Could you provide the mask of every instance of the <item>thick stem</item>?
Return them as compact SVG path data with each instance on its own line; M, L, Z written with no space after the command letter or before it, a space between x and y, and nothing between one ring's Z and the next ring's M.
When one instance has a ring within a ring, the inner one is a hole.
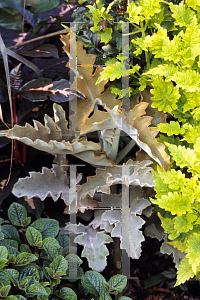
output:
M118 128L115 129L115 133L114 135L112 147L110 153L109 152L108 156L115 161L117 157L118 150L119 144L120 134L121 130Z
M122 159L123 161L123 159L130 151L135 145L137 143L133 140L131 140L126 146L125 148L120 151L117 158L115 162L116 162L117 165Z
M113 249L113 256L112 254L113 264L114 274L121 274L121 254L120 243L120 239L116 237L114 237L113 240L114 241L112 245ZM111 194L117 194L117 185L114 185L110 187Z

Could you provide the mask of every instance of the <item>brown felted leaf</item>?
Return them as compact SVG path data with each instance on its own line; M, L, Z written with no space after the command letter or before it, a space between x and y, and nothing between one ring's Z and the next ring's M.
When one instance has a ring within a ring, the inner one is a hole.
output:
M79 139L73 139L67 127L68 123L65 117L65 112L62 107L55 103L54 103L53 107L54 113L54 119L45 114L44 121L45 125L33 119L34 127L27 123L24 127L17 125L15 125L12 129L8 130L6 136L9 138L18 140L39 150L44 151L53 155L66 155L70 154L75 156L95 166L111 166L115 164L113 160L109 158L106 154L101 152L101 148L100 144L91 141L87 141L86 137Z
M76 124L79 131L85 122L90 114L93 110L94 105L97 99L101 99L102 104L107 106L111 109L118 104L121 106L121 101L116 99L114 93L113 95L108 87L104 93L104 87L108 80L100 82L97 86L96 82L102 70L102 68L98 66L93 75L93 66L97 55L87 54L83 47L84 42L78 41L77 44L77 54L71 52L75 49L70 49L69 35L61 36L61 40L65 46L63 48L70 58L70 65L73 60L77 58L78 72L81 77L77 77L77 81L74 82L71 88L75 89L77 86L77 90L85 96L87 100L83 101L81 99L77 99L77 106L72 103L71 109L76 113L69 118ZM65 66L69 67L69 63Z

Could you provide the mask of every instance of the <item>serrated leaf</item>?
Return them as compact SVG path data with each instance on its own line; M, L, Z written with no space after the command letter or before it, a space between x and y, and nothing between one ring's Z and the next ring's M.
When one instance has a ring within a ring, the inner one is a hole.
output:
M90 227L89 227L84 234L77 236L74 240L74 242L76 242L84 246L84 249L81 256L86 257L88 261L89 265L89 267L96 271L100 272L105 268L106 264L106 258L109 254L107 247L104 245L113 241L111 237L102 232L98 232L94 229Z
M162 254L166 254L171 255L172 253L172 257L175 264L176 268L178 268L181 262L184 258L185 257L185 253L182 252L178 250L171 245L170 245L165 241L164 243L163 241L162 247L161 245L160 251ZM165 239L166 241L166 238Z
M44 218L41 218L35 221L31 224L31 227L33 227L41 232L43 240L44 239L49 237L53 238L56 237L59 231L59 222L57 220Z
M172 3L169 4L171 10L173 13L173 15L172 15L175 20L175 25L184 26L190 25L192 21L195 14L195 12L193 11L184 4L183 3L179 3L179 5L175 5Z
M55 293L56 297L58 297L59 300L61 297L61 299L70 300L77 300L77 298L76 294L72 289L65 287L64 288L60 288L62 289L56 291Z
M22 222L27 218L27 213L25 207L18 203L15 202L11 204L8 210L8 216L12 224L16 226L22 226Z
M178 269L177 274L177 281L175 285L176 286L181 285L179 284L185 283L185 281L189 280L189 279L194 277L195 273L193 272L191 264L190 265L189 260L186 256L181 262Z
M109 286L110 284L109 292L111 292L111 290L114 294L118 295L116 294L120 292L126 287L127 283L127 278L126 276L117 274L117 275L112 276L108 282ZM113 292L117 291L116 292L116 293Z
M184 134L185 130L182 128L180 128L180 123L178 122L170 121L170 123L161 123L157 125L157 129L161 132L163 133L167 133L168 136L171 136L175 134L175 135Z
M41 247L42 245L42 234L36 229L30 226L29 226L26 231L26 237L29 244L34 247Z
M163 209L169 210L170 209L172 215L176 215L181 216L181 215L186 213L187 212L192 212L191 203L192 205L193 200L192 198L188 198L188 196L177 192L171 193L173 192L170 192L166 195L162 195L159 199L153 200L155 199L151 199L151 203L152 202L160 206L160 208L165 208Z
M196 154L193 149L187 148L184 147L186 146L180 146L172 145L168 143L165 142L165 143L169 149L174 161L176 161L176 164L182 168L184 167L188 167L189 169L190 170L195 168L195 164L197 160Z
M106 211L101 209L102 210L95 210L94 213L94 217L93 221L88 224L94 228L94 229L98 229L96 228L100 227L100 229L104 229L107 232L111 232L113 228L113 227L108 221L102 220L102 214ZM104 205L102 206L106 206L106 204L104 204L104 201L102 201ZM120 203L121 201L121 194L120 196ZM110 207L114 204L112 204L108 207ZM112 197L112 201L113 199L115 197ZM112 195L107 195L110 196Z
M134 162L130 159L127 163L122 166L118 165L111 167L107 167L104 169L96 169L96 176L87 176L87 183L81 185L80 189L78 193L80 200L88 194L93 197L95 192L101 192L105 193L110 194L110 190L109 186L116 184L124 184L134 186L136 185L154 187L153 179L153 175L149 166L152 162L148 160L141 162ZM122 174L123 168L124 170Z
M109 88L104 91L104 85L105 85L107 81L104 81L97 85L95 85L100 73L102 70L102 68L98 66L93 75L93 66L95 62L96 55L90 54L86 54L86 52L83 48L83 42L77 42L77 51L70 50L70 44L76 39L72 36L70 36L70 43L69 41L69 35L62 35L61 40L64 45L63 49L67 53L70 58L70 68L77 60L77 64L80 66L78 69L79 76L72 86L73 90L77 85L77 90L81 92L86 98L86 100L77 99L77 107L75 108L71 102L71 110L77 113L73 115L69 118L76 124L79 130L93 110L94 105L97 99L101 99L102 103L107 105L111 110L115 105L119 104L119 100L115 100L115 95L112 94ZM67 68L69 65L67 63ZM102 95L101 93L105 91ZM84 66L87 65L87 67Z
M106 283L106 281L104 277L99 273L94 271L87 271L81 278L81 282L82 286L88 290L92 295L95 299L99 299L100 294L101 295L103 288L103 287Z
M188 259L194 273L195 274L196 274L197 266L198 268L200 264L199 251L200 234L194 233L190 236L190 238L187 242L187 247L186 251L187 255L186 256Z
M123 236L123 242L122 246L127 252L128 256L134 259L139 258L141 253L141 242L145 240L140 230L142 226L145 222L138 214L142 214L142 210L150 205L150 202L146 199L140 197L141 190L140 190L135 187L134 190L131 186L130 193L130 201L131 205L129 209L129 205L122 210L122 216L120 210L115 210L107 211L102 215L102 219L110 222L110 224L114 224L115 226L112 231L111 234L112 237L118 237L122 240L122 226L124 226L123 228L130 228L128 236Z
M41 123L37 121L33 120L34 127L28 124L24 127L16 125L11 129L7 131L6 136L12 139L16 139L22 142L39 150L55 155L59 154L64 155L70 154L75 156L91 164L96 166L101 165L105 166L114 164L114 161L110 159L103 153L101 153L101 148L100 144L91 141L87 141L87 138L76 139L72 139L72 136L68 128L68 123L65 118L65 112L61 106L54 103L53 107L54 113L54 120L47 115L45 115L44 120L45 126Z
M29 263L37 260L39 258L33 254L24 252L22 253L20 253L16 258L15 266L23 266L29 264Z
M179 90L177 86L174 86L172 82L167 82L162 79L162 77L157 77L153 79L153 90L152 88L151 92L153 95L152 100L153 102L152 107L157 108L161 111L169 113L173 110L177 109L177 104L178 100L180 97Z
M51 170L45 167L42 168L42 173L30 172L30 177L22 178L18 180L13 189L13 194L19 197L23 196L27 196L28 198L39 197L43 201L49 194L55 202L60 196L65 202L68 206L70 204L69 193L69 188L67 174L61 167L57 165L53 165L53 167ZM35 188L37 185L37 189Z

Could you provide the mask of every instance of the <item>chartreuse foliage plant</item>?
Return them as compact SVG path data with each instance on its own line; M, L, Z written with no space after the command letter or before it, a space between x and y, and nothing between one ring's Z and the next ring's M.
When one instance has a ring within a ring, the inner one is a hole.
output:
M168 244L179 250L185 256L178 268L176 286L195 276L200 280L200 255L199 248L200 238L199 215L200 209L199 205L200 187L199 181L200 171L200 131L199 127L200 113L200 24L200 3L195 0L187 0L177 4L171 2L157 0L151 1L141 1L131 1L124 16L130 23L129 41L130 45L130 53L129 81L132 94L145 91L148 86L152 95L151 100L151 107L163 112L173 119L168 123L160 123L154 128L162 132L157 140L166 144L168 152L171 156L171 164L168 171L158 168L158 172L153 170L156 195L156 199L151 199L152 202L158 205L159 215L164 229L168 236ZM121 89L117 87L117 79L127 75L127 69L123 74L119 67L122 63L120 54L107 53L108 57L105 61L105 65L96 83L100 84L102 80L110 80L112 84L112 90L116 95L120 95ZM88 7L94 18L106 18L95 10L99 6L103 12L102 0L97 0L97 7L94 3L92 8ZM96 21L90 31L96 31L101 41L104 42Z
M200 184L199 180L200 174L200 140L199 129L185 124L179 131L185 132L183 140L186 140L190 146L177 145L168 143L166 143L176 168L177 169L172 168L166 172L159 167L158 172L153 171L155 179L154 182L155 183L156 199L151 199L152 202L158 205L161 210L158 214L161 220L163 228L168 235L168 242L166 242L185 254L178 268L176 286L195 276L199 279L200 267L200 262L199 258L200 254L199 248L200 236L200 204L199 200L200 194ZM170 133L177 134L175 126L173 123L174 129ZM186 131L191 128L190 132Z
M93 271L88 272L84 275L81 267L82 261L77 255L69 252L69 237L65 234L58 235L59 229L59 224L57 220L41 218L30 224L31 218L27 216L26 209L20 204L13 202L9 208L8 215L10 222L0 218L0 232L0 299L11 300L35 299L42 300L50 299L55 300L63 299L70 300L77 300L77 295L73 290L67 287L59 288L62 279L67 279L70 275L71 281L76 281L76 276L81 276L81 282L83 287L94 296L94 299L111 299L110 294L117 294L125 288L127 281L126 276L116 275L111 278L108 283L102 275ZM121 296L121 300L131 299L130 298ZM74 252L74 246L70 249Z

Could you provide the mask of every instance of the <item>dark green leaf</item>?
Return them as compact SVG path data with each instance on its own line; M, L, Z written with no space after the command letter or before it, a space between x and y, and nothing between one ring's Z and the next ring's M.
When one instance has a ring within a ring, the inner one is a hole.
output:
M10 277L10 279L15 287L17 287L19 282L18 280L19 274L19 273L17 270L13 269L7 269L9 277Z
M48 237L56 237L59 231L59 222L57 220L51 219L42 218L38 220L37 220L31 224L31 226L40 231L42 235L43 240L44 239Z
M51 278L54 278L55 273L53 269L51 268L45 267L46 270L48 274Z
M19 243L21 243L21 242L18 231L17 230L13 225L2 225L1 230L4 235L4 238L7 239L15 240Z
M67 234L62 234L60 235L56 238L62 248L68 247L69 245L69 238Z
M23 222L22 220L22 225L24 228L28 226L31 222L31 217L27 217Z
M36 229L30 226L27 229L26 233L26 237L29 244L34 247L41 247L42 245L42 236L40 232Z
M7 285L1 288L0 289L0 298L4 298L7 297L8 294L11 288L11 285Z
M95 271L87 271L81 278L81 282L84 288L86 288L92 295L95 299L95 300L98 299L103 289L103 287L106 282L105 278L99 273Z
M8 264L15 264L16 258L14 254L10 255L9 254L8 260Z
M24 279L20 281L18 286L20 287L18 288L24 291L26 291L29 285L29 278L25 277L27 278L24 278Z
M8 216L12 224L18 226L22 226L22 222L26 220L27 216L27 213L25 207L18 203L15 202L11 204L8 210Z
M9 260L5 258L1 258L3 259L0 259L0 269L4 268L4 267L8 261Z
M35 11L36 15L38 13L45 12L51 10L55 8L60 4L60 0L50 0L52 1L47 0L43 0L38 3L37 4Z
M62 298L60 299L71 300L77 300L77 298L76 294L72 289L65 287L55 292L55 294L59 299Z
M20 295L16 295L17 299L20 300L28 300L26 298Z
M100 296L99 300L112 300L112 299L108 292L104 291L103 290Z
M75 282L77 279L77 277L80 277L84 274L80 274L81 270L80 272L79 267L81 265L83 261L75 254L68 254L65 258L68 262L69 267L68 268L66 275L66 277L68 277L73 280L73 277Z
M2 284L5 285L9 285L10 283L10 278L9 273L7 269L2 269L4 270L0 270L0 282L4 283Z
M55 257L56 258L58 256L58 252L55 246L53 246L47 243L45 243L43 247L48 256L49 259L53 261Z
M41 295L48 296L48 294L45 289L41 284L37 283L33 284L32 284L28 287L27 292L28 293L34 295Z
M7 245L6 247L10 255L14 255L16 257L20 252L15 248L11 246Z
M20 247L20 252L24 252L31 253L31 251L28 245L24 244L21 244Z
M0 246L0 259L7 258L8 256L8 251L6 247L4 246Z
M4 235L1 231L0 234L0 240L4 239Z
M120 300L131 300L132 298L124 296L123 296L118 299Z
M59 271L65 272L66 275L66 271L68 267L68 263L64 257L60 255L59 256L54 259L54 260L50 265L50 266L55 272L55 273Z
M108 283L110 286L110 291L113 291L113 294L115 290L116 291L115 295L116 294L120 292L124 290L123 289L126 287L127 283L127 278L126 276L117 274L110 278L110 281L109 279Z
M47 237L49 238L45 238L43 241L43 248L45 244L46 247L51 246L55 247L57 250L61 248L58 242L55 238Z
M79 266L75 274L75 270L73 275L73 268L71 273L70 271L69 273L70 267L67 269L66 276L63 277L63 279L68 279L68 281L73 282L74 282L80 279L83 274L84 276L84 272L82 268L80 267Z
M28 276L31 276L37 280L41 279L40 278L38 271L37 266L36 264L31 264L24 266L21 268L20 267L19 281L20 281Z
M28 253L24 252L22 253L20 253L16 258L16 260L15 265L18 266L23 266L29 264L29 263L38 259L37 256L36 256L33 254Z
M6 246L11 246L15 248L17 251L18 249L18 243L16 240L6 239L2 240L4 241L0 241L0 245L4 246L8 247Z
M17 300L20 299L16 297L18 296L11 295L7 296L4 300ZM25 299L24 296L23 299ZM22 300L21 298L20 300Z

